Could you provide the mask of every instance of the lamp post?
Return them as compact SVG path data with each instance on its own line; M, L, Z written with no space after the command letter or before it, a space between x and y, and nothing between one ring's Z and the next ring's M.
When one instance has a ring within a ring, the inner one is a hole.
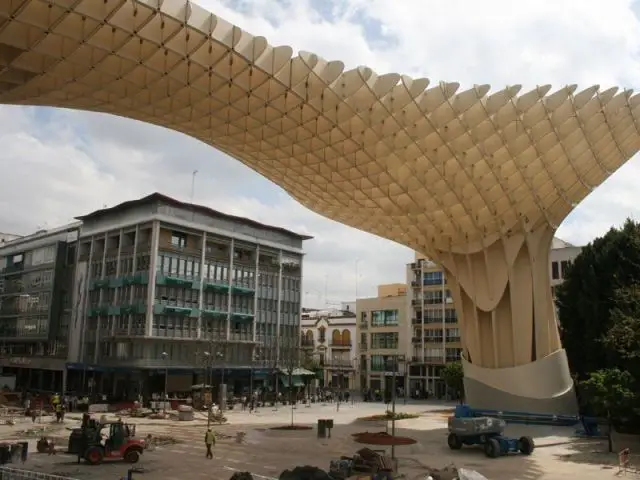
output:
M250 401L252 397L253 399L253 393L254 367L255 363L260 360L260 355L259 351L255 350L252 353L251 359L250 370Z
M213 396L213 390L211 378L212 377L211 364L211 355L209 351L205 351L203 354L205 358L205 369L204 384L203 393L209 392L209 401L207 406L208 414L208 423L209 425L210 414Z
M164 363L165 368L164 371L164 384L163 407L163 412L166 416L166 403L168 395L167 389L168 387L168 365L167 361L168 357L168 353L166 352L162 352L161 356L162 356Z
M226 397L227 395L225 383L225 370L224 353L220 351L216 352L216 356L221 362L221 380L219 396L220 396L219 400L219 404L220 412L224 410L226 406Z

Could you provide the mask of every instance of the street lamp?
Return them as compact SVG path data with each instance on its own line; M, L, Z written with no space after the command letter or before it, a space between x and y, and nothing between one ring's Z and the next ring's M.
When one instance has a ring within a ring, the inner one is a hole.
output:
M205 374L204 383L205 383L203 391L208 387L210 396L209 402L207 406L207 428L210 429L211 417L211 408L213 391L212 390L212 386L209 382L210 374L212 377L212 372L210 372L211 364L210 360L211 356L210 352L206 351L203 353L206 358L205 369Z
M255 363L260 360L260 354L257 350L253 350L251 358L250 371L250 397L253 398L253 393L254 367Z
M225 383L225 376L224 353L219 351L220 352L216 352L216 358L220 359L221 363L221 380L219 397L219 405L220 411L225 410L226 404L226 399L227 395Z
M166 403L168 396L167 387L168 389L168 365L167 361L168 357L168 353L166 352L162 352L161 355L163 359L165 367L164 384L163 407L163 411L166 416Z

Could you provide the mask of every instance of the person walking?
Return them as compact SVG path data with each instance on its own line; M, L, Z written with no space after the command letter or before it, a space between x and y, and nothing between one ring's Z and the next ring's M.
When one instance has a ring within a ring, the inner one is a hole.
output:
M215 445L215 435L209 427L205 435L206 457L206 458L211 459L213 458L212 449L213 445Z

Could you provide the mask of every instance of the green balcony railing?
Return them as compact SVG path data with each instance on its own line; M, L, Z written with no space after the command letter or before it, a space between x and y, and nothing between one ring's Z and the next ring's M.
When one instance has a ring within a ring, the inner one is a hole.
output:
M252 322L254 318L254 315L250 314L242 313L232 313L232 320L237 321Z
M90 307L87 312L87 316L90 318L109 315L109 311L110 307L107 305L98 305L100 306Z
M122 315L135 314L142 314L146 313L146 305L141 303L136 304L127 304L119 306L120 312L118 312Z
M217 292L221 293L228 292L230 288L228 284L224 284L212 282L207 280L205 280L204 287L203 285L204 290Z
M241 286L233 286L232 289L232 293L242 295L254 295L255 293L255 289L250 288Z
M223 311L214 310L208 309L203 309L201 312L203 317L221 318L219 319L226 318L227 316L227 312Z
M197 308L183 307L172 305L167 305L156 303L153 308L153 313L157 315L165 314L168 315L178 315L194 317L198 317L199 311Z
M148 284L148 272L144 271L145 272L138 272L134 274L122 277L123 285L141 285Z
M174 276L169 276L158 273L156 275L156 285L162 285L173 286L185 288L200 289L200 283L198 280L190 279L182 277Z

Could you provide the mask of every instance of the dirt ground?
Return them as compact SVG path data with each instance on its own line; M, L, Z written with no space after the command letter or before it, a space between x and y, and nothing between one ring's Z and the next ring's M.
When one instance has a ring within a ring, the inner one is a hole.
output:
M344 455L351 455L364 446L353 441L352 433L367 431L376 432L386 430L385 422L366 422L354 420L359 415L355 408L351 422L336 425L329 439L317 439L316 430L285 431L271 430L270 426L286 424L285 417L279 423L266 423L270 418L273 422L280 419L276 414L268 414L258 422L243 416L232 416L232 424L214 427L221 436L214 449L214 459L206 460L203 439L206 425L201 422L188 423L139 421L137 435L172 436L177 443L159 447L145 453L137 466L144 469L144 473L135 474L133 479L169 480L186 479L227 479L236 471L249 471L258 480L274 480L285 469L300 465L314 465L327 470L330 461ZM417 444L394 447L399 464L399 473L410 479L423 479L428 467L442 468L450 464L477 470L491 480L563 480L568 477L599 480L618 476L618 460L616 454L606 454L606 440L581 439L573 436L573 429L532 426L509 425L506 434L518 437L524 435L533 436L537 448L531 456L515 455L489 460L479 448L465 448L460 451L451 451L446 444L446 421L442 414L426 412L420 418L397 422L397 434L415 438ZM70 476L77 479L110 480L126 474L129 466L117 461L99 466L77 465L74 458L60 454L53 456L33 454L24 468ZM640 442L634 437L616 437L615 451L630 447L632 470L625 475L629 478L640 478L632 467L639 462L633 452L640 452ZM246 433L244 443L236 443L236 433L241 431ZM63 431L51 434L67 436L67 431ZM390 455L391 447L371 447L385 449Z

